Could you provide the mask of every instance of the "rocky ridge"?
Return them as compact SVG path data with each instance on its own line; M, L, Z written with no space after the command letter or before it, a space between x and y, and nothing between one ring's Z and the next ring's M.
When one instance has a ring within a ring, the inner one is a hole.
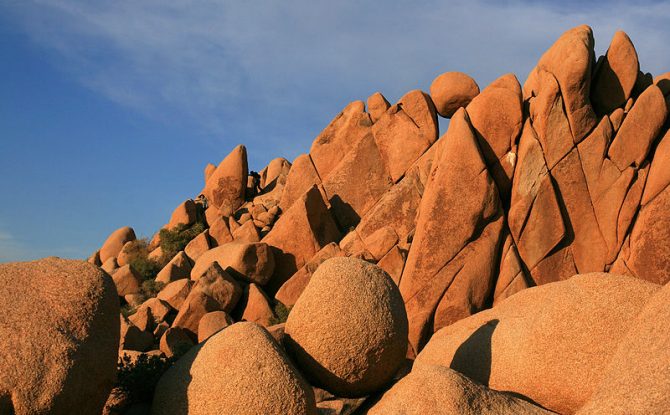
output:
M670 409L670 337L667 330L667 285L670 280L670 73L655 77L641 71L634 45L624 32L616 32L605 55L596 59L591 28L582 25L565 32L543 55L522 86L513 74L503 75L482 90L469 75L450 71L436 77L428 92L411 90L392 106L380 92L346 106L314 140L309 152L291 162L277 157L258 173L249 171L245 146L238 146L218 164L205 167L203 190L175 208L167 224L148 241L139 239L129 226L114 231L89 261L111 275L122 309L118 335L119 377L104 407L104 413L160 413L191 414L259 412L332 414L513 413L660 413ZM20 373L0 374L0 412L29 413L14 386L26 381ZM141 393L121 380L150 366L154 388ZM449 129L440 138L438 116L450 118ZM33 272L54 274L37 264ZM631 390L636 398L621 400ZM235 381L248 392L241 395Z

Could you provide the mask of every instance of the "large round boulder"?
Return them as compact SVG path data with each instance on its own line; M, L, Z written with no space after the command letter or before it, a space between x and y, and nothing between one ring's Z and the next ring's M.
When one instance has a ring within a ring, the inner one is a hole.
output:
M1 264L0 272L0 413L33 414L100 414L115 380L120 331L118 296L112 279L98 267L83 261L65 260L53 257L31 262Z
M435 78L430 87L430 94L437 111L442 117L449 118L461 107L465 107L478 95L480 91L479 87L473 78L466 74L461 72L446 72Z
M210 266L213 262L217 262L224 270L237 279L262 285L266 284L269 280L274 272L275 264L274 257L269 246L265 243L254 243L232 242L209 250L202 254L197 260L191 271L191 278L197 280Z
M650 297L661 287L636 278L602 273L592 273L575 276L567 280L530 288L521 291L499 303L495 307L459 321L436 332L415 361L415 368L422 365L439 365L449 367L492 389L513 392L526 397L546 408L559 413L573 413L587 401L598 385L620 341L629 330L633 321Z
M403 301L399 291L392 279L379 266L354 258L339 257L330 259L321 264L293 308L286 323L286 345L303 371L314 383L339 396L348 397L364 396L384 386L391 380L404 361L407 348L408 324Z
M471 380L450 368L439 366L426 365L415 370L395 384L369 411L367 415L532 415L548 415L552 413L514 396L501 392L491 390Z
M153 400L152 414L161 415L242 414L316 415L316 407L313 391L265 329L253 323L240 322L224 329L192 349L176 362L159 380Z

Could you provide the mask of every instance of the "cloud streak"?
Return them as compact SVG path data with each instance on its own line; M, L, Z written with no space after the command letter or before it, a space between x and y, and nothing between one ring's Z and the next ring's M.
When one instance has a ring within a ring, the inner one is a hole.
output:
M463 70L473 75L483 86L506 72L515 72L522 82L540 55L564 30L581 23L591 24L596 31L599 52L603 52L616 28L625 29L637 45L644 68L656 72L670 69L670 55L667 51L669 4L650 2L643 7L622 2L583 7L570 2L558 7L550 3L476 1L450 4L435 1L423 2L420 8L412 2L394 1L380 7L378 3L345 1L328 4L306 1L279 2L159 1L122 0L107 4L58 0L45 0L34 3L20 3L9 7L36 42L57 55L63 68L81 83L117 103L167 121L179 117L198 126L202 136L211 139L235 135L270 144L270 150L282 147L305 151L310 137L291 138L291 134L315 133L349 100L361 99L378 89L394 100L411 88L427 88L433 77L445 70Z

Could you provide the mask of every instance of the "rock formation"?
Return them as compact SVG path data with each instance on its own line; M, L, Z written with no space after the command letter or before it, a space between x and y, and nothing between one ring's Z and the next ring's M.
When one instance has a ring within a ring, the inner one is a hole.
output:
M0 414L12 405L18 414L58 404L59 386L29 395L16 392L18 385L34 385L42 371L23 372L14 356L18 349L29 362L44 361L64 372L89 367L85 356L68 362L44 358L51 347L76 347L112 338L121 355L119 378L105 413L216 413L417 413L663 413L670 406L670 364L667 321L670 274L670 73L654 76L643 72L632 40L623 32L616 32L605 55L596 59L592 30L584 25L566 31L543 55L521 84L515 74L504 74L481 90L474 78L456 71L437 75L427 92L412 89L394 103L378 92L346 106L292 163L279 156L257 173L249 170L245 146L235 147L218 166L205 166L203 191L180 204L151 240L138 239L129 226L114 231L88 261L106 272L79 265L12 264L30 277L61 276L22 294L8 276L0 304L12 327L25 325L24 336L6 335L1 357L10 371L0 373ZM117 290L110 301L121 301L122 309L101 333L83 323L101 317L93 310L105 298L91 276ZM102 385L85 401L95 407L109 390L106 355L101 350L101 367L92 369L85 386ZM139 394L127 382L147 368L158 371L149 389L161 378L156 393ZM47 289L64 274L76 275L78 285L64 280L65 307ZM449 118L449 128L440 136L438 116ZM74 313L69 304L91 305ZM49 324L33 331L38 318ZM60 341L72 326L75 335ZM53 335L55 346L42 340Z

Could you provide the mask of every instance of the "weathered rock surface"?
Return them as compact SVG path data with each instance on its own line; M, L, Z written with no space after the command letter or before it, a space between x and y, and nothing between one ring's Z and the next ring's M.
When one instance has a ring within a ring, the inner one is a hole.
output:
M252 323L237 323L219 332L208 340L192 349L161 377L154 396L152 414L169 415L175 414L192 415L220 413L243 413L289 415L317 415L316 407L312 390L272 338L263 328Z
M466 107L480 92L478 85L470 76L461 72L446 72L437 77L432 83L430 87L430 94L438 112L442 117L449 118L461 107Z
M200 276L211 264L215 262L229 274L239 280L256 283L260 285L266 284L272 276L274 271L275 266L274 257L270 247L265 243L252 243L232 242L209 250L200 256L196 262L191 272L191 278L197 280Z
M246 148L242 145L235 148L218 166L214 172L208 178L205 186L201 192L207 199L211 205L229 212L226 216L228 216L244 202L248 170Z
M103 265L109 259L113 257L117 257L125 243L136 239L135 233L133 229L129 227L123 227L118 229L111 234L103 244L100 250L100 260Z
M339 396L363 396L378 390L391 380L404 361L407 345L407 319L399 291L391 279L378 266L353 258L331 258L322 264L313 275L309 284L292 309L285 326L287 347L306 376L318 385ZM323 303L328 303L329 307L323 307Z
M52 257L32 262L0 264L0 339L0 412L10 414L65 413L100 414L115 380L119 337L119 301L112 279L98 268L86 262L67 260Z

